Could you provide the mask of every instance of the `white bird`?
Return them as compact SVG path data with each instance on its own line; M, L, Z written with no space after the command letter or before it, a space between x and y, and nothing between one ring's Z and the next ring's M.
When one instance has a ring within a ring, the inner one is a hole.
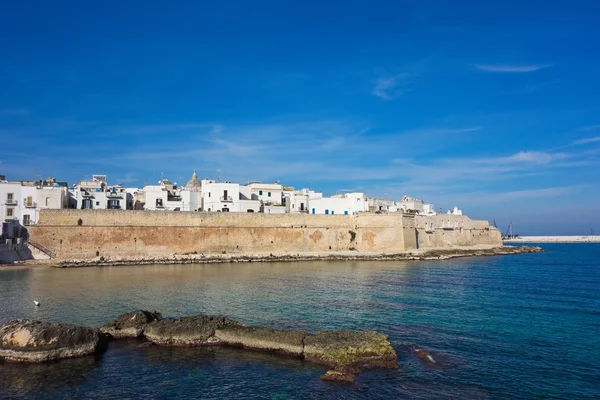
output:
M36 300L33 301L35 305L39 307L40 306L40 302Z

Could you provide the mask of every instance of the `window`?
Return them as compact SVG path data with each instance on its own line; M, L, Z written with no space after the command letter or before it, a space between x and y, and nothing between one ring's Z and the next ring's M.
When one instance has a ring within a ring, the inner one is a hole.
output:
M223 207L225 208L222 208L222 212L229 212L229 209L227 207Z
M96 206L99 206L100 204L100 203L98 200L96 203Z
M300 203L300 210L303 211L304 211L304 203Z
M115 200L111 199L112 200L108 200L108 208L111 209L119 209L120 207L120 202L119 200Z
M259 195L263 196L261 195L263 195L263 191L261 190L259 190Z
M208 197L210 198L211 197L211 193L209 191L208 193Z
M32 196L28 196L26 199L26 206L31 207L33 205L33 201Z
M162 199L158 198L160 199L156 199L156 207L161 207L163 206L163 202Z
M12 193L7 193L7 202L11 202L13 200L14 194Z
M23 224L25 225L29 225L30 223L30 215L24 215L23 218Z
M45 200L45 206L48 207L50 206L50 197L46 197Z
M226 200L228 199L227 193L228 194L227 192L229 191L225 190L222 192L224 193L223 196L223 200L227 201Z
M252 213L255 211L252 209L247 209L247 212Z
M268 192L268 197L271 197L271 192Z
M329 214L329 210L327 208L325 211L326 216L327 215Z
M6 216L11 217L13 216L13 208L7 208L6 211Z

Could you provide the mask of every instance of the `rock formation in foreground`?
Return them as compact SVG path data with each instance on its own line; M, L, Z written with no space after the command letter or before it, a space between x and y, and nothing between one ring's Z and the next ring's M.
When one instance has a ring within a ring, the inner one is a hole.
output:
M242 326L241 322L233 321L226 317L198 315L185 317L172 320L164 320L146 325L144 332L144 336L150 341L157 345L170 346L198 346L203 345L218 344L223 342L215 336L215 330L229 326Z
M345 330L311 333L293 330L282 330L260 327L249 327L240 322L225 317L200 315L164 320L159 312L137 310L120 316L98 329L20 319L8 322L0 328L0 357L9 361L24 362L42 362L100 353L106 349L109 336L115 339L145 337L150 343L161 346L195 346L224 345L258 351L273 352L298 357L304 360L326 366L331 369L320 378L328 380L352 381L363 367L397 368L397 355L384 334L372 331L355 331Z
M226 345L253 350L274 352L299 357L307 361L317 363L332 368L321 378L329 380L353 381L355 376L364 367L397 368L397 354L387 340L387 335L371 331L351 331L347 330L319 332L314 334L301 331L272 329L261 327L248 327L241 323L225 317L199 315L150 323L144 327L144 336L154 344L162 346L183 346Z
M5 323L0 329L0 356L8 361L19 362L44 362L67 358L84 356L103 352L107 348L108 337L97 329L82 327L68 324L48 323L26 319L18 319Z
M105 333L116 339L123 338L136 338L142 336L146 325L152 322L159 321L162 319L162 314L156 311L152 312L141 310L137 310L132 312L123 314L116 319L100 327L100 330Z

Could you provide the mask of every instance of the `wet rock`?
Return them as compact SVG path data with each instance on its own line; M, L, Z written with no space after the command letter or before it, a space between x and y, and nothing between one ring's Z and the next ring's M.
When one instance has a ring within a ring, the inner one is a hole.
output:
M19 362L43 362L88 355L103 352L108 346L108 337L97 329L82 327L68 324L48 323L26 319L18 319L5 323L0 329L0 357L8 361Z
M362 367L398 368L396 353L387 340L387 335L371 331L357 331L341 330L339 331L327 331L309 335L304 340L304 355L306 360L328 366L341 373L350 376L360 372ZM341 377L339 375L327 374L323 378Z
M227 345L241 346L248 349L271 351L290 355L301 356L304 348L303 341L307 334L305 331L281 330L259 327L230 326L215 330L215 336Z
M194 346L215 344L222 343L222 340L215 336L215 330L230 326L244 326L240 322L234 321L226 317L198 315L180 318L172 320L163 320L146 325L144 335L147 339L156 344L166 346Z
M431 366L436 364L436 362L432 355L425 349L420 347L414 347L413 349L418 359L425 364L426 364Z
M115 339L126 338L133 338L140 337L143 333L145 326L151 322L160 321L162 317L161 313L156 311L152 312L142 310L138 310L120 315L117 319L110 322L99 328L101 331L110 335Z
M328 370L324 375L320 377L322 380L335 381L352 382L355 380L355 376L353 373L347 372L343 372L335 370Z

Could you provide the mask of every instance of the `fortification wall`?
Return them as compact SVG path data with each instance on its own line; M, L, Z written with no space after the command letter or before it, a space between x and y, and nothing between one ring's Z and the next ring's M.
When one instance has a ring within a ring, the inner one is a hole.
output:
M502 242L481 225L479 221L472 221L466 217L459 220L464 226L452 231L436 229L433 234L426 232L426 225L433 217L422 217L398 213L380 214L362 213L355 216L335 215L226 213L97 210L42 210L37 225L29 227L31 239L52 251L58 259L84 259L98 256L123 257L148 256L161 256L192 253L249 255L254 254L342 251L354 250L368 252L397 253L418 248L469 246L480 244L501 246Z
M460 216L444 214L440 214L433 216L416 216L415 220L417 241L419 249L448 248L458 246L464 247L475 246L502 246L501 234L495 227L490 227L488 221L472 220L465 216Z
M291 214L275 215L244 213L211 213L103 210L43 210L37 225L29 227L31 238L54 252L59 259L88 258L99 255L110 256L134 256L151 255L162 256L175 253L218 253L237 254L319 252L353 250L375 252L403 252L406 248L404 239L403 218L402 214L388 215L309 215Z

